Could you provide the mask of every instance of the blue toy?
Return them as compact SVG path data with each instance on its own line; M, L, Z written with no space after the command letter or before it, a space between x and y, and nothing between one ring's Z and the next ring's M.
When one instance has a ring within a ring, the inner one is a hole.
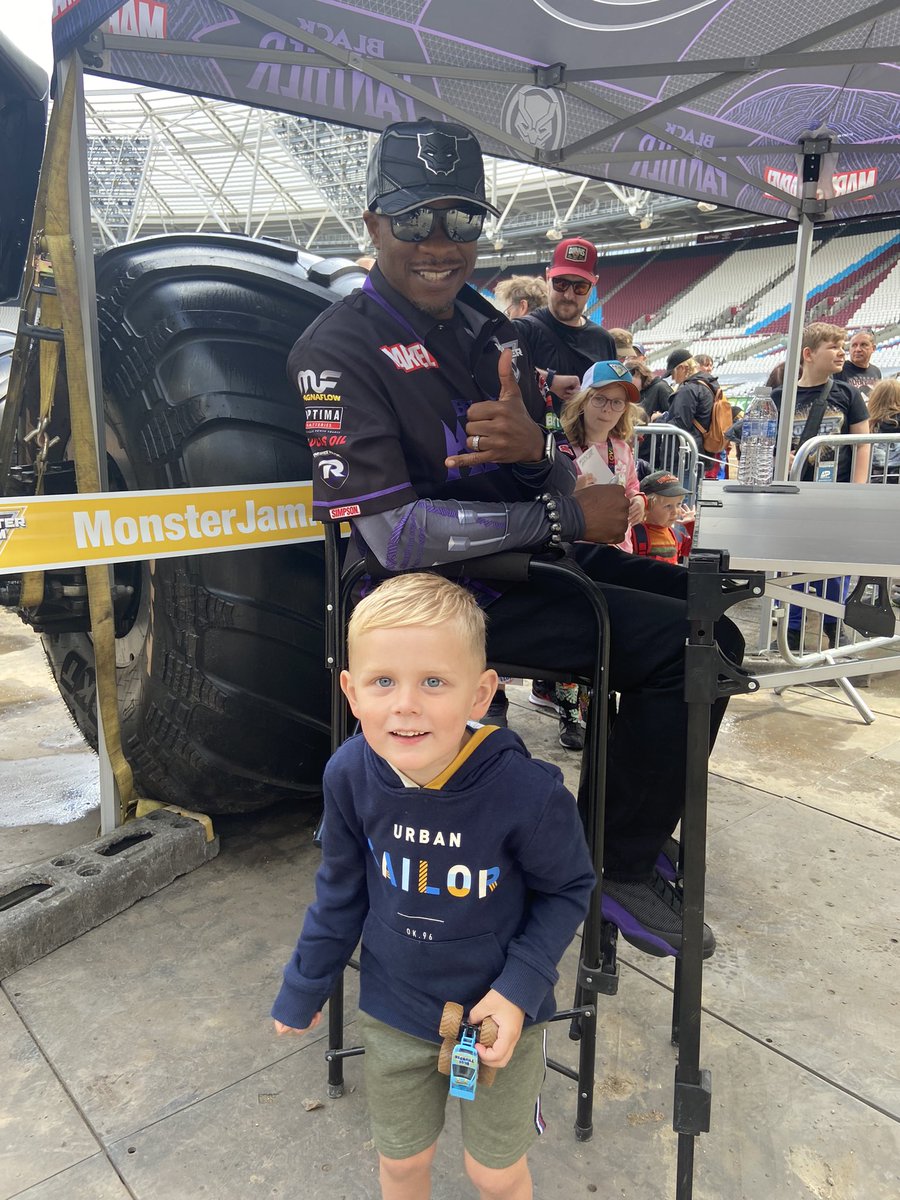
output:
M496 1068L481 1063L476 1048L476 1041L487 1047L493 1046L499 1032L495 1021L488 1016L479 1026L463 1021L463 1006L449 1001L444 1007L438 1030L442 1039L437 1068L439 1072L450 1076L450 1096L472 1101L475 1097L477 1082L489 1087L493 1083Z
M466 1100L474 1100L478 1078L479 1060L475 1045L477 1039L475 1027L465 1025L459 1042L454 1046L451 1057L450 1084L450 1096Z

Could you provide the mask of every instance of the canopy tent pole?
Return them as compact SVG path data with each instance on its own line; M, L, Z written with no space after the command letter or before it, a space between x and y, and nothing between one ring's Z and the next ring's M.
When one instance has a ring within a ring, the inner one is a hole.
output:
M805 321L805 304L814 228L813 219L801 211L798 225L789 326L785 358L785 368L782 392L781 413L778 428L774 478L780 481L787 479L798 371L800 363L800 347Z
M796 400L798 369L800 365L800 346L805 325L806 297L815 218L824 216L828 206L828 196L833 194L832 176L834 163L832 151L833 136L829 130L822 128L814 132L808 130L800 138L798 181L800 192L798 210L798 231L784 377L778 427L774 475L775 480L782 481L788 479L788 465Z
M76 51L57 64L57 96L62 94L70 72L74 74L74 103L68 169L69 226L75 255L79 305L82 318L84 359L97 459L97 467L102 490L109 491L106 452L105 420L100 373L99 337L93 256L83 75L81 60ZM120 824L120 800L107 744L102 715L101 689L109 684L98 669L96 677L101 836L111 832ZM112 567L108 576L112 585Z

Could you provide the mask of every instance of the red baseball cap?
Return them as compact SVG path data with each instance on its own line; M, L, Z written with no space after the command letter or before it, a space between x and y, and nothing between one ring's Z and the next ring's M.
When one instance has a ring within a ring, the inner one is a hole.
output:
M567 275L578 276L596 284L598 277L596 272L597 248L593 243L583 238L571 238L560 241L555 250L551 264L547 272L547 277L551 279L559 275Z

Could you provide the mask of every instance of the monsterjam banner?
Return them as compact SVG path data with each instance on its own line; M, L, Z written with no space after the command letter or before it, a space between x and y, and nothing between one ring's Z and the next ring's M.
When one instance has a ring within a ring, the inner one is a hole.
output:
M245 549L323 539L322 526L313 520L311 485L307 482L292 484L266 484L228 488L202 488L180 491L111 493L0 499L0 576L25 571Z
M125 80L212 96L376 130L393 121L439 116L471 124L487 152L626 184L782 217L796 217L797 141L804 132L826 125L845 146L823 191L836 194L827 219L855 218L900 209L898 171L900 21L894 0L602 0L305 0L130 0L123 5L101 0L55 0L54 41L60 55L93 33L90 70Z

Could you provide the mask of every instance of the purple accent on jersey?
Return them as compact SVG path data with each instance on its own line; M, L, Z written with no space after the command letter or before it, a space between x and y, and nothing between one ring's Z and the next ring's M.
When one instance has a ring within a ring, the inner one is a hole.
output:
M395 570L402 569L399 559L399 542L415 510L415 505L406 515L406 516L395 525L388 542L385 558L385 565L388 570Z
M420 335L403 315L398 311L376 290L368 275L361 289L376 302L416 340L420 341Z
M446 457L448 457L467 452L467 448L465 444L465 432L458 423L455 433L445 422L441 421L445 436ZM447 480L459 480L461 476L459 468L454 466L447 469ZM462 436L462 442L460 445L460 436Z
M343 497L321 501L313 500L313 508L319 507L328 509L341 505L357 504L408 488L410 484L405 482L388 488L352 497Z
M467 443L467 436L463 425L458 423L455 432L442 420L442 427L444 431L446 453L447 457L470 453ZM501 464L489 462L484 462L471 465L466 468L469 475L483 474L498 469ZM447 469L446 481L457 480L461 478L461 469L455 466Z

